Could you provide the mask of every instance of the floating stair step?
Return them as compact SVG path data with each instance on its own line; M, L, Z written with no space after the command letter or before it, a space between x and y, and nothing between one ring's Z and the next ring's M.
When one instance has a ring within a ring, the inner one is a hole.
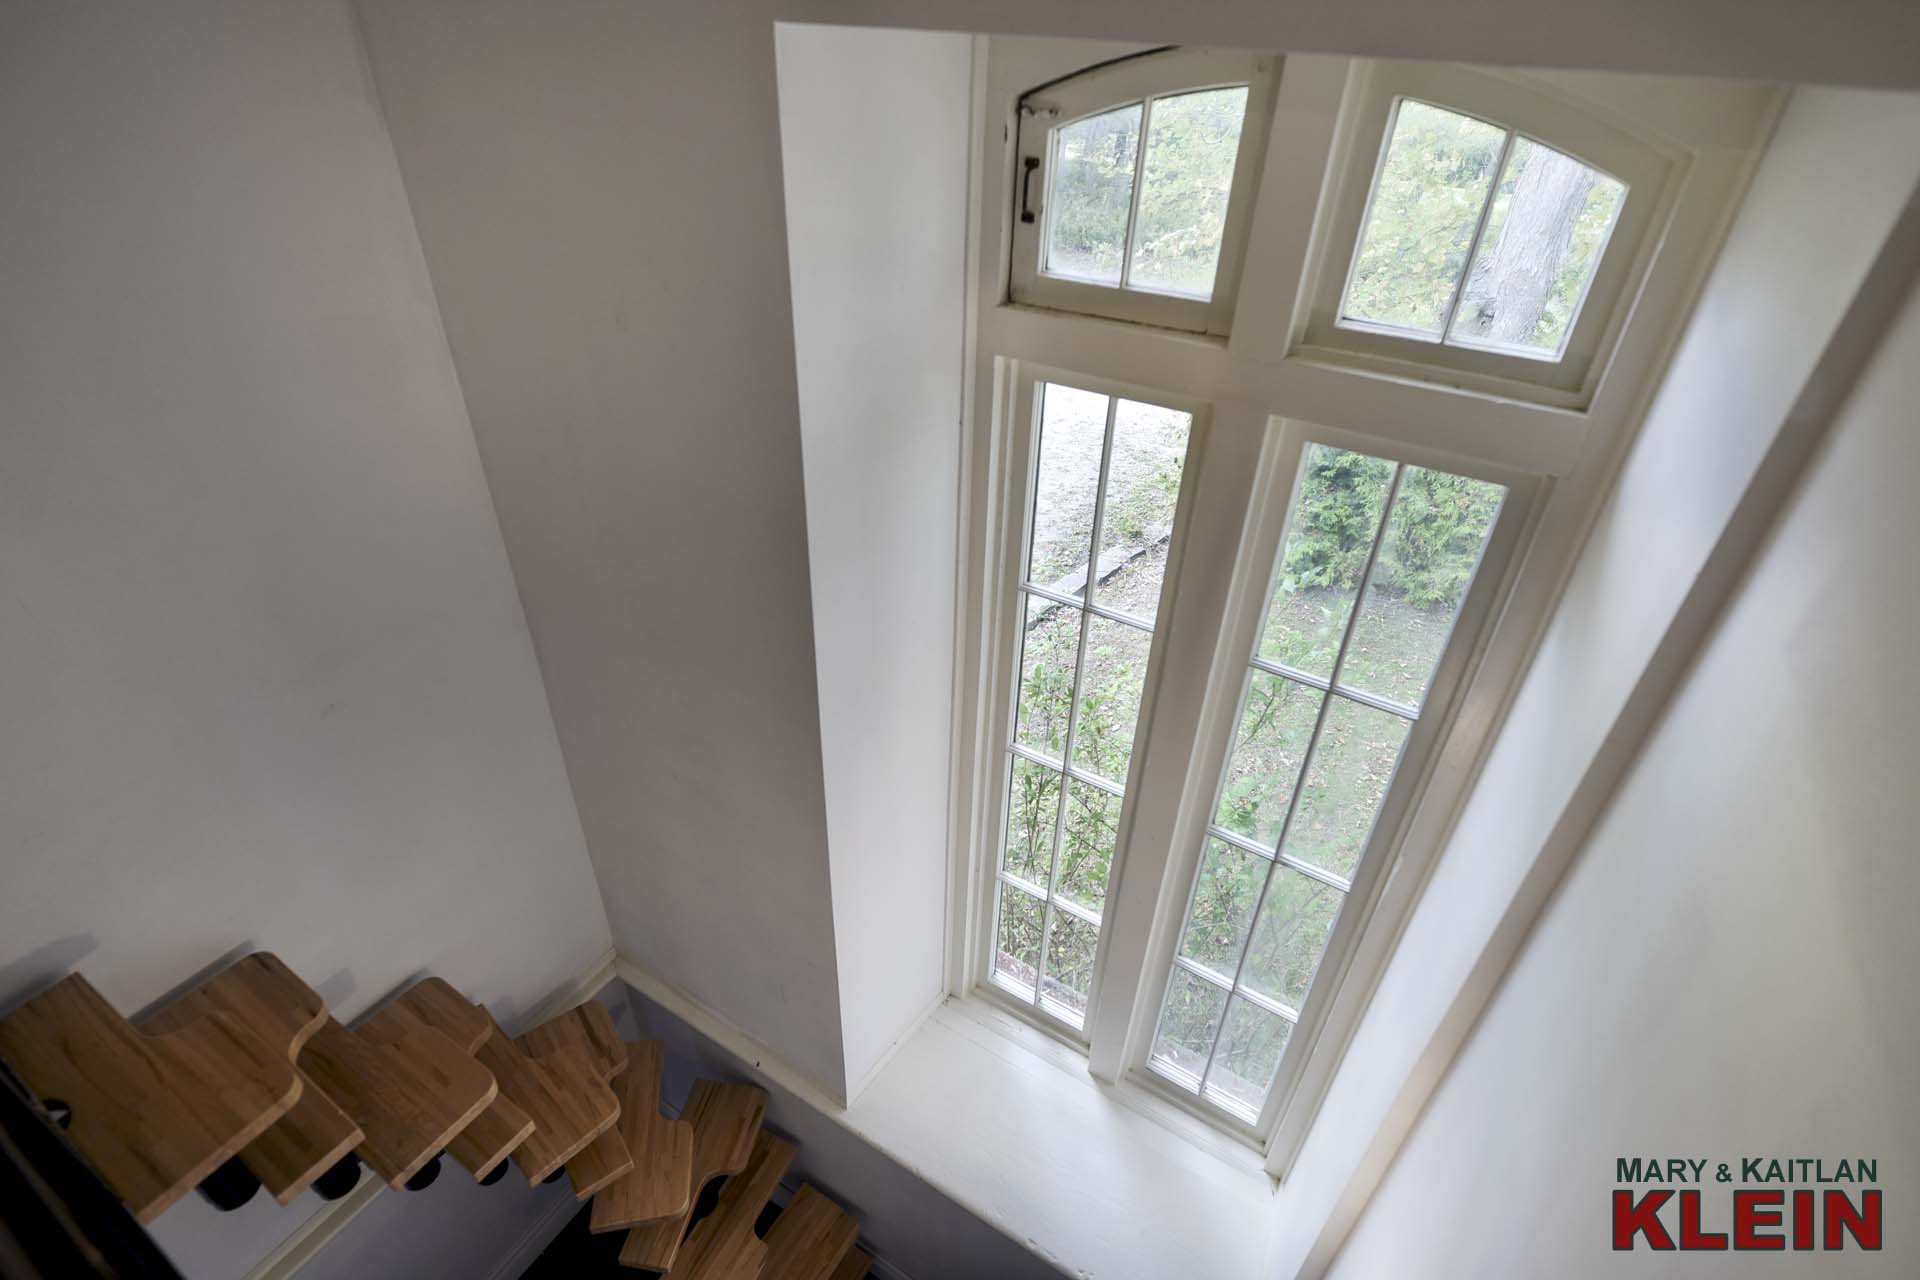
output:
M349 1114L364 1132L357 1153L390 1187L400 1188L461 1134L498 1096L494 1075L460 1044L411 1016L384 1011L363 1029L351 1030L330 1017L301 1051L298 1062L303 1072Z
M534 1057L501 1030L488 1014L490 1033L477 1052L478 1060L495 1074L502 1092L533 1120L533 1132L513 1151L513 1159L531 1183L538 1184L618 1122L619 1101L584 1052L572 1046Z
M68 1138L138 1219L148 1223L288 1111L299 1098L303 1084L289 1060L290 1045L269 1043L233 1015L215 1010L166 1032L145 1032L128 1023L80 974L65 978L0 1021L0 1054L42 1103L58 1099L71 1108Z
M174 1032L216 1011L232 1016L274 1046L285 1044L290 1065L303 1045L328 1018L324 1001L273 954L259 951L232 964L198 988L145 1018L140 1025L150 1032ZM293 1107L239 1152L241 1161L279 1203L288 1204L362 1140L360 1127L324 1091L302 1078L303 1087Z
M447 1150L478 1181L486 1178L533 1134L536 1122L502 1087L488 1107L449 1143ZM442 979L429 977L414 985L388 1008L411 1016L447 1036L469 1053L477 1055L484 1044L494 1035L494 1022L484 1009L470 1001Z
M584 1201L633 1170L635 1161L616 1123L597 1136L579 1153L566 1163L566 1170L578 1200Z
M620 1262L627 1267L664 1274L672 1269L682 1244L688 1218L702 1190L715 1177L742 1173L751 1158L766 1106L766 1092L751 1086L703 1079L695 1082L680 1116L693 1130L693 1147L687 1207L675 1215L632 1229L621 1251Z
M831 1280L864 1280L872 1266L872 1258L857 1247L849 1251L831 1275Z
M517 1041L527 1053L539 1059L564 1049L578 1050L587 1057L603 1080L610 1082L629 1067L627 1048L605 1006L594 1000L589 1000L553 1018L520 1036Z
M753 1226L797 1152L796 1146L764 1130L757 1136L747 1168L726 1180L713 1213L694 1225L671 1268L672 1280L755 1280L769 1254L769 1243L756 1236Z
M667 1218L683 1219L692 1207L694 1127L685 1119L669 1119L659 1112L659 1097L663 1078L664 1056L660 1042L651 1040L627 1044L628 1068L615 1082L621 1109L619 1131L634 1161L634 1168L594 1196L590 1223L593 1233L616 1231Z
M854 1248L858 1237L858 1221L811 1185L804 1183L765 1235L765 1261L755 1274L763 1280L836 1280L840 1267Z

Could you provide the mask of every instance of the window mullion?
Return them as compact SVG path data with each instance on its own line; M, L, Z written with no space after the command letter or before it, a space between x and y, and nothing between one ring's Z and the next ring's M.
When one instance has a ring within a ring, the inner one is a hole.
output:
M1508 130L1492 171L1492 177L1459 273L1455 278L1448 304L1442 316L1438 341L1441 345L1445 345L1464 290L1465 281L1470 272L1489 219L1517 134L1512 130Z
M1206 1086L1230 1010L1233 991L1240 990L1252 937L1273 880L1281 867L1277 851L1284 847L1298 804L1307 769L1311 766L1334 694L1330 691L1323 696L1275 844L1276 858L1268 867L1249 919L1247 934L1241 943L1233 976L1233 985L1214 1031L1206 1062L1199 1077L1198 1095L1204 1099ZM1360 616L1362 600L1379 556L1405 469L1404 464L1396 464L1373 540L1355 590L1354 604L1348 615L1330 672L1330 681L1336 684Z
M1142 101L1140 127L1136 142L1133 177L1127 220L1122 246L1122 258L1119 288L1126 289L1130 287L1135 231L1144 180L1144 159L1154 100L1150 98Z

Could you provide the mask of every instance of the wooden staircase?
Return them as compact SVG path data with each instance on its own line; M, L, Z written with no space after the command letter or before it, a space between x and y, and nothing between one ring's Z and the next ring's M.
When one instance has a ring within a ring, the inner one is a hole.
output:
M262 1185L284 1205L308 1189L337 1200L358 1182L362 1165L393 1188L421 1189L435 1178L444 1152L484 1186L499 1181L511 1160L533 1185L567 1175L591 1232L620 1237L618 1268L682 1280L858 1280L870 1267L853 1217L813 1186L803 1184L767 1226L771 1202L797 1151L793 1144L762 1127L767 1095L745 1084L698 1080L677 1119L659 1111L665 1057L658 1042L623 1043L606 1008L590 1000L514 1038L444 980L425 978L351 1028L333 1018L318 995L270 952L247 956L133 1026L76 973L0 1019L0 1055L47 1112L60 1117L72 1147L141 1222L150 1222L196 1185L220 1208L238 1208ZM702 1215L703 1191L715 1206Z

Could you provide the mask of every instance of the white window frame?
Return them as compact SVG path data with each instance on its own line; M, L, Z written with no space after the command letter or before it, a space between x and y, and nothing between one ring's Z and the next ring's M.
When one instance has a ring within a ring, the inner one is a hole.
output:
M1020 170L1010 217L1012 249L1006 293L1014 302L1201 333L1223 335L1229 331L1272 104L1279 58L1249 53L1180 48L1130 55L1025 93L1017 103L1015 133ZM1140 202L1150 121L1143 112L1119 287L1049 275L1042 269L1052 214L1051 187L1057 131L1065 126L1136 102L1238 84L1248 85L1248 98L1212 296L1206 300L1129 286L1133 224Z
M1341 112L1346 131L1336 155L1335 175L1325 188L1321 233L1309 271L1309 298L1293 342L1296 353L1567 407L1584 406L1629 314L1635 286L1649 265L1654 232L1670 209L1684 166L1663 147L1638 139L1579 106L1531 88L1521 78L1429 64L1375 63L1353 81ZM1513 137L1528 137L1624 183L1627 191L1559 354L1550 357L1446 342L1367 323L1339 317L1398 105L1411 99L1487 122L1510 132L1492 181L1499 182Z
M1529 658L1612 464L1646 406L1781 99L1750 87L1679 81L1651 96L1631 77L1435 68L1458 85L1494 78L1599 120L1671 166L1604 348L1576 393L1302 345L1327 247L1358 228L1334 229L1345 157L1356 153L1354 111L1389 63L1291 54L1281 68L1238 281L1220 280L1236 296L1229 340L1024 304L1009 296L1019 161L1017 104L1023 94L1129 50L1109 44L992 37L977 62L969 343L958 652L948 991L1019 1043L1040 1032L1087 1054L1089 1080L1231 1162L1252 1157L1282 1179L1294 1160ZM1370 880L1368 915L1339 931L1308 1000L1316 1025L1259 1126L1240 1126L1141 1077L1199 851L1189 795L1213 787L1221 742L1251 649L1227 643L1234 623L1267 589L1256 566L1277 552L1284 455L1309 438L1508 484L1507 511L1528 510L1501 574L1483 569L1473 589L1491 612L1472 645L1447 655L1471 669L1444 707L1430 700L1436 741ZM1211 409L1185 466L1176 546L1163 592L1087 1018L1079 1035L991 996L992 888L998 866L1005 776L1002 716L1012 717L1004 584L1017 569L1027 511L1009 497L1014 465L1032 466L1013 440L1022 386L1048 378L1153 402ZM1516 130L1581 156L1531 119L1506 119ZM1382 138L1366 140L1363 197ZM1422 97L1443 106L1460 96L1431 90Z
M1116 833L1116 849L1110 866L1108 903L1102 917L1087 1010L1097 1009L1113 904L1112 887L1120 882L1125 851L1129 848L1141 772L1167 647L1162 641L1168 630L1195 508L1194 492L1208 437L1209 406L1204 402L1113 380L1023 365L1014 372L1001 508L1003 521L995 597L986 611L991 634L997 638L990 705L999 710L988 728L987 748L1000 763L986 798L985 829L1000 834L1005 829L1019 680L1022 568L1032 531L1033 489L1041 441L1040 418L1044 385L1059 385L1176 410L1191 415L1186 456L1159 603L1152 624L1153 637ZM1089 1043L1088 1018L1077 1028L1033 1002L1024 1002L993 979L999 887L998 847L993 858L994 890L981 896L977 966L980 993L1022 1014L1053 1035L1084 1048ZM1090 599L1069 606L1102 615L1096 591ZM1062 780L1087 777L1063 758ZM1108 404L1109 452L1115 406ZM1049 915L1043 919L1043 952Z

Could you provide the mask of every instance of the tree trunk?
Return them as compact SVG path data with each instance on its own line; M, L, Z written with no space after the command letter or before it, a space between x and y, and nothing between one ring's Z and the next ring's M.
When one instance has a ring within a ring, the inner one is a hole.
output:
M1518 178L1495 244L1482 252L1466 283L1455 327L1460 336L1476 341L1505 345L1533 345L1561 263L1595 181L1596 173L1580 162L1548 148L1535 146Z

